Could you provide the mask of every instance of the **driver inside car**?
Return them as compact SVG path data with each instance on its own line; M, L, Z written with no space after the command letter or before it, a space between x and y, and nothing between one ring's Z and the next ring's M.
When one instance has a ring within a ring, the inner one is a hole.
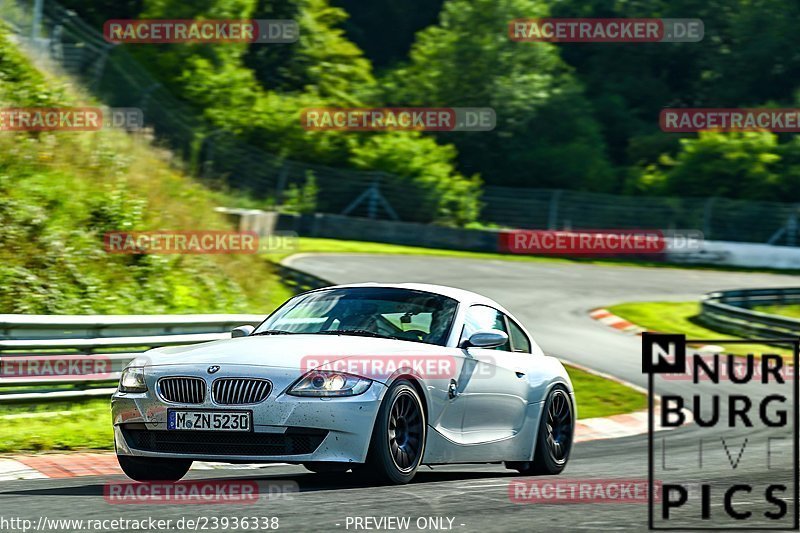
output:
M348 310L348 314L339 317L339 325L334 329L347 330L363 330L378 333L376 315L377 307L373 305L371 306L362 306L357 310Z

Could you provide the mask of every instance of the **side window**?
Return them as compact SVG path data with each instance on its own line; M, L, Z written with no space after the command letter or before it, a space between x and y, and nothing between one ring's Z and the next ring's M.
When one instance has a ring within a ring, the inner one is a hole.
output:
M512 320L508 319L507 321L509 325L510 333L510 337L514 352L527 353L531 353L531 344L529 339L520 327Z
M470 337L475 331L490 329L496 329L504 332L508 334L508 330L506 326L506 322L502 313L490 307L481 305L476 305L469 308L466 315L464 329L461 338L462 342ZM510 346L508 342L504 345L493 349L497 350L510 351Z

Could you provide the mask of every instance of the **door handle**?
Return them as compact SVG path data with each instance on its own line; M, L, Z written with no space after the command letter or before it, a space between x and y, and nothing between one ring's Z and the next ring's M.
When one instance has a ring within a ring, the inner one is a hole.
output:
M526 374L525 373L520 371L516 371L515 373L518 378L524 378Z
M451 380L448 387L448 397L449 399L453 399L457 397L458 395L457 382L453 379L451 379Z

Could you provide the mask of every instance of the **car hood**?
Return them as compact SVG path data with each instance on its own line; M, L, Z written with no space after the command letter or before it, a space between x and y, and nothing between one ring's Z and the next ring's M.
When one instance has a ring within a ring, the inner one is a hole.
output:
M319 366L316 362L333 361L349 357L423 356L453 354L454 349L417 342L344 335L317 335L296 334L290 335L251 336L190 345L158 348L144 352L136 364L143 363L148 366L199 364L235 364L285 368L312 369Z

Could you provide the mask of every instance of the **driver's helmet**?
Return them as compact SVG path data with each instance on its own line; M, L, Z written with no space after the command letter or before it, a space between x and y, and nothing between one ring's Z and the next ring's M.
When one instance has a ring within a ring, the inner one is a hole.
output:
M339 329L359 329L371 331L376 331L377 327L376 318L376 313L377 307L374 305L361 305L352 309L348 309L346 314L339 317Z
M425 337L424 341L436 343L443 341L442 337L446 334L446 330L449 324L449 314L442 310L437 310L432 313L429 332Z

